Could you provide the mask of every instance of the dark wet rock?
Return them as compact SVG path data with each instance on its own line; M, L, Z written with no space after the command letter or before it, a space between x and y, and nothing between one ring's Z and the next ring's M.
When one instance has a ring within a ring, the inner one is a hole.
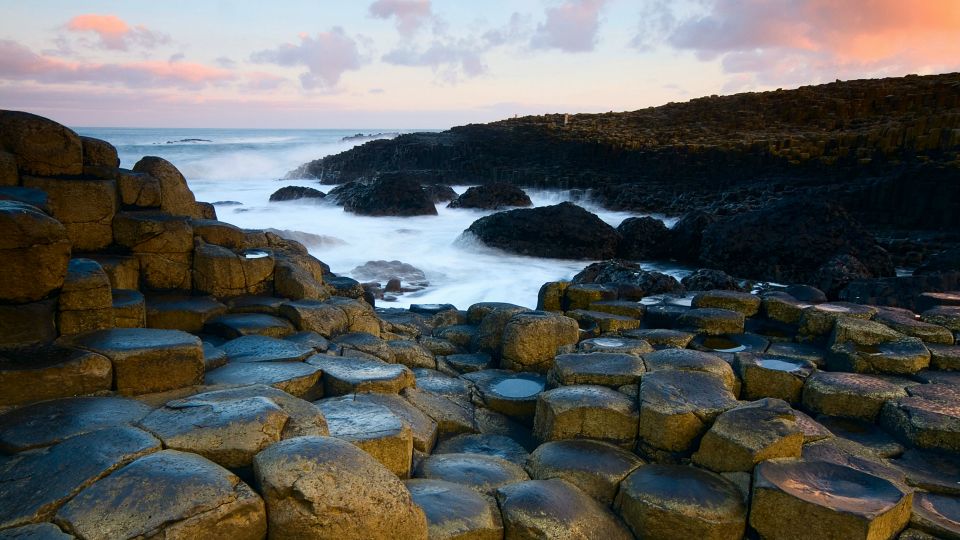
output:
M492 183L471 187L449 204L448 208L469 208L487 210L498 210L510 207L528 207L533 205L528 195L519 187L506 183Z
M423 512L417 507L399 479L371 456L347 442L330 437L301 437L277 443L257 455L254 462L254 470L267 506L271 535L280 538L333 537L344 539L427 538L427 524Z
M109 391L113 383L112 365L109 359L99 354L68 348L51 346L47 347L14 350L0 354L0 406L23 405L27 403Z
M859 260L850 254L843 254L832 257L817 269L810 279L831 298L837 298L840 292L846 288L851 282L872 278L874 274Z
M408 367L400 364L391 364L375 359L315 355L306 362L323 371L323 380L324 394L328 396L336 396L354 393L386 393L397 394L405 388L415 386L415 380L413 374Z
M925 311L921 314L921 321L937 325L947 328L952 331L960 333L960 306L941 306Z
M651 295L666 293L681 293L685 290L676 279L671 276L657 272L643 270L640 265L626 261L613 260L590 264L573 278L574 283L604 284L615 288L621 299L638 300Z
M82 489L131 461L142 456L161 449L160 441L141 430L126 426L118 426L90 432L68 439L38 452L25 452L0 461L0 529L40 521L50 520L60 507Z
M635 355L616 353L595 352L590 353L557 355L553 366L547 376L549 383L554 386L577 385L585 384L606 386L615 389L626 384L638 384L642 376L646 371L643 359Z
M627 218L617 227L617 231L622 237L618 252L618 257L629 260L648 260L663 259L668 255L670 248L670 232L661 220L649 216L641 217Z
M910 311L901 311L894 308L881 308L873 320L881 323L902 334L920 339L926 344L930 344L953 345L954 337L950 330L941 326L921 321Z
M423 271L410 264L395 260L391 261L379 260L365 262L367 263L356 267L349 272L358 279L365 281L388 281L392 279L400 279L401 283L412 284L421 287L429 284Z
M517 254L539 257L567 259L606 259L614 256L620 239L619 234L595 215L572 203L567 202L552 206L505 211L478 219L465 231L473 234L486 245Z
M293 333L295 330L293 326L287 319L263 313L229 313L213 317L204 324L204 331L208 333L221 336L225 338L232 339L244 336L256 335L281 338Z
M331 436L348 441L372 456L393 473L403 479L410 476L413 447L413 436L411 428L401 417L386 406L374 402L357 400L354 395L346 395L341 397L324 399L316 402L327 421Z
M632 537L629 531L608 509L568 482L558 479L525 481L502 487L495 492L502 512L505 538L536 538L575 539L602 538L613 540L626 540Z
M700 260L711 267L719 268L737 275L782 282L812 283L819 267L837 255L851 255L864 265L871 277L883 277L895 275L889 254L879 247L874 238L842 208L834 204L814 199L799 200L789 199L755 211L739 214L712 224L704 232Z
M769 459L791 457L799 457L804 440L803 432L797 424L793 411L788 403L780 399L767 398L739 406L720 414L702 439L698 450L692 457L694 463L717 472L751 472L756 464Z
M628 337L605 336L603 337L584 339L577 344L577 351L581 353L595 353L624 354L639 357L644 354L653 352L653 347L644 339L636 339ZM635 330L626 330L620 334L622 335L627 332L631 332Z
M904 447L882 429L871 423L854 419L824 416L818 416L817 421L838 437L853 441L864 446L879 457L885 458L896 457L903 453Z
M276 191L268 198L272 202L287 201L303 199L323 199L326 195L322 192L314 188L299 186L286 186Z
M742 334L744 330L745 318L742 313L728 309L714 308L696 308L685 311L678 319L677 323L681 328L688 329L697 333L710 335L737 334Z
M540 480L555 478L566 480L604 505L611 505L622 480L645 462L634 454L611 444L592 440L564 440L548 442L541 445L530 455L526 466L533 479Z
M113 366L114 387L121 394L134 395L168 390L201 383L204 377L203 351L201 341L196 337L181 331L173 330L131 328L104 330L78 335L70 340L71 345L100 354L110 359Z
M672 257L681 261L694 262L699 260L704 231L719 219L714 214L698 210L695 210L684 215L675 223L670 232L671 240L671 248L670 253Z
M335 337L332 341L340 350L341 356L356 356L361 357L366 354L389 363L395 363L395 358L393 350L386 341L381 338L365 332L352 332ZM359 355L354 354L355 352L364 353Z
M370 183L352 182L343 184L331 190L328 194L347 211L361 215L374 216L402 216L437 215L436 207L431 197L416 179L402 174L394 173L383 173Z
M0 182L0 200L7 200L21 203L32 206L49 215L52 214L52 210L47 193L42 190L34 188L22 187L15 185L7 186ZM0 160L2 160L3 153L0 151Z
M637 536L681 540L695 538L726 539L732 540L742 538L746 527L747 508L736 485L717 474L692 467L671 465L650 464L637 469L624 480L613 507Z
M956 247L942 251L934 255L926 260L921 266L914 271L914 275L960 271L960 247Z
M146 310L147 324L150 328L173 329L194 333L199 333L208 320L226 312L226 306L211 297L203 296L196 297L167 294L159 296L147 296L146 301Z
M440 540L466 539L477 540L497 540L503 538L503 527L500 513L495 501L466 486L442 480L430 479L414 479L404 482L413 500L425 513L429 529L429 538Z
M58 523L83 538L130 538L156 536L206 537L222 534L237 539L257 539L265 536L267 523L263 500L248 486L228 471L197 455L170 450L165 450L138 459L118 471L88 487L60 509L56 516Z
M910 518L912 498L888 480L850 468L831 463L784 459L763 462L755 469L750 525L766 538L793 535L802 529L808 537L824 537L832 535L847 538L891 538L907 525Z
M543 442L570 439L592 439L604 441L629 448L636 441L638 416L637 404L632 399L610 388L592 385L577 385L561 387L544 392L539 396L534 423L534 435Z
M877 418L885 401L906 397L907 393L902 386L873 376L853 373L817 372L808 377L804 385L802 400L805 409L821 414L873 421Z
M126 289L111 289L112 302L113 326L120 328L138 328L146 326L146 304L144 295L138 291Z
M960 464L953 453L948 453L917 449L907 449L902 456L889 462L906 476L906 481L910 485L930 492L960 496Z
M0 539L5 540L70 540L76 537L62 531L59 527L52 523L45 522L15 527L8 529L0 530Z
M827 358L827 365L831 370L852 372L900 375L910 375L928 367L930 360L930 352L918 338L902 338L897 340L874 344L843 343L832 345Z
M538 396L545 388L546 380L544 376L528 372L517 373L507 370L484 370L464 375L463 378L473 383L479 395L479 402L488 409L529 422L533 419Z
M720 290L749 292L751 283L746 280L739 280L720 270L710 269L699 269L681 280L681 284L688 290L693 291L703 291Z
M439 443L434 451L435 454L463 453L487 455L500 458L522 466L526 463L529 453L521 444L509 436L497 434L461 434Z
M521 466L501 458L490 455L471 453L442 453L429 456L420 463L415 473L414 478L422 478L444 480L468 486L482 493L490 495L499 487L530 479L528 475Z
M309 399L322 392L320 384L321 371L316 367L300 362L255 362L253 363L229 363L206 374L206 383L213 385L237 385L260 384L268 385L298 397Z
M927 347L931 354L931 368L939 370L960 371L960 345L928 345Z
M639 393L639 438L643 445L653 453L658 452L682 453L693 450L693 445L709 428L716 417L737 405L737 401L722 379L711 373L668 369L646 374L641 381Z
M317 351L312 347L284 339L280 339L259 335L246 335L231 340L223 344L221 348L231 362L243 363L248 362L284 362L303 361Z
M423 190L434 203L439 203L452 201L458 197L455 191L449 185L439 184L422 184Z

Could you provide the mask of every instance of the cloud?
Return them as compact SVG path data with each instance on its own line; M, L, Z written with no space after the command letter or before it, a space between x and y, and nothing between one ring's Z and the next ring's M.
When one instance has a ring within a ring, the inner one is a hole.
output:
M505 26L489 30L483 33L482 38L485 44L490 47L499 46L526 41L531 33L531 20L530 16L514 12Z
M538 26L531 42L531 47L543 49L555 48L565 52L575 53L592 51L595 46L599 25L599 15L607 0L566 0L559 5L546 10L546 20Z
M831 0L715 0L702 15L687 18L677 23L666 41L674 48L693 51L701 60L720 59L723 71L737 76L728 83L735 85L797 83L863 76L878 76L920 72L946 71L960 67L960 5L956 0L929 0L913 3L896 0L866 0L862 2L835 2Z
M225 56L220 56L213 61L219 66L226 69L231 69L236 66L236 62L230 58Z
M330 31L318 33L315 38L305 34L300 34L300 44L283 44L274 49L255 52L251 55L251 61L259 63L270 63L286 67L305 66L309 70L300 76L302 86L306 89L330 89L337 86L341 77L345 72L359 69L364 62L356 40L347 35L341 27L333 27Z
M485 72L487 68L482 58L483 48L469 39L459 40L436 40L426 49L420 50L413 48L399 48L389 52L382 57L383 61L391 64L405 66L427 66L432 68L444 81L452 83L459 81L461 76L472 77L480 75Z
M174 87L195 89L232 80L235 76L224 70L195 63L180 61L176 62L148 61L116 63L73 62L37 54L19 43L9 40L0 40L0 80L29 80L45 83L89 83L99 85L118 85L130 88L145 88Z
M98 45L106 49L126 51L132 46L139 46L145 48L152 48L170 42L170 38L165 34L153 31L142 25L131 26L115 15L86 14L73 17L66 23L65 28L71 32L92 32L99 37Z
M411 36L425 24L432 19L432 9L430 0L377 0L369 6L369 12L372 17L383 19L394 19L398 31L404 36Z

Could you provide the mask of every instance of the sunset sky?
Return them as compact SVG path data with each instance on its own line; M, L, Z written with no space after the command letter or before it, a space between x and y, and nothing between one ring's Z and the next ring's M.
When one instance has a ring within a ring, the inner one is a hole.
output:
M792 87L841 79L960 71L960 0L523 0L356 0L352 1L294 0L281 2L210 0L147 2L138 1L0 0L0 108L25 109L73 126L325 128L436 128L525 114L630 110L706 95Z

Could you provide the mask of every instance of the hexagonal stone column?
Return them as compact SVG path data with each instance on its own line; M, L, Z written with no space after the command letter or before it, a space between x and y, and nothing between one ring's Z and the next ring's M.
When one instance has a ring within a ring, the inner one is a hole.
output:
M439 540L499 540L503 538L503 526L499 509L493 500L464 485L437 479L412 479L405 482L413 500L425 512L429 530L429 538Z
M330 431L330 435L350 442L375 458L392 472L401 478L409 477L411 469L413 446L412 431L403 419L385 406L375 403L356 400L351 394L336 398L329 398L315 402L326 419Z
M803 404L806 409L820 414L860 419L872 422L876 419L885 401L908 396L903 386L872 376L852 373L816 372L806 380L802 397Z
M414 474L415 478L423 478L443 480L467 486L481 493L492 495L497 488L529 479L529 475L523 468L516 464L496 456L470 453L445 453L432 455L420 462Z
M799 457L804 440L802 429L797 424L792 408L782 400L767 398L731 409L719 415L701 441L698 451L692 455L694 463L717 472L751 472L756 464L767 459L787 457Z
M612 504L621 482L624 478L639 467L646 463L634 454L611 444L592 440L565 440L548 442L539 446L530 456L527 462L527 468L533 479L541 480L559 478L568 481L601 503L607 505Z
M534 435L542 441L548 441L568 439L592 439L604 441L628 448L632 448L637 436L637 424L639 416L636 403L628 397L610 388L592 385L577 385L562 387L539 394L534 422Z
M630 540L632 536L625 526L605 507L566 481L558 479L534 480L512 484L498 489L496 495L501 508L504 525L505 538L532 538L573 539L602 538L608 540Z
M546 373L552 365L553 359L562 347L575 345L579 339L579 328L575 320L555 313L534 311L515 314L509 320L503 330L501 356L501 365L506 369Z

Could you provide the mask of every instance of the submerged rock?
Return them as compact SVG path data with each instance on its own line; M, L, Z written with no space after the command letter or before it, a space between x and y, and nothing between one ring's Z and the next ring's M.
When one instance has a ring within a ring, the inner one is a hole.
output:
M286 186L276 191L268 198L272 202L287 201L303 199L322 199L326 197L326 194L314 188L302 186Z
M417 180L405 175L394 173L383 173L370 183L352 182L338 186L327 194L332 197L348 211L361 215L374 216L404 216L437 215L437 210L432 199Z

